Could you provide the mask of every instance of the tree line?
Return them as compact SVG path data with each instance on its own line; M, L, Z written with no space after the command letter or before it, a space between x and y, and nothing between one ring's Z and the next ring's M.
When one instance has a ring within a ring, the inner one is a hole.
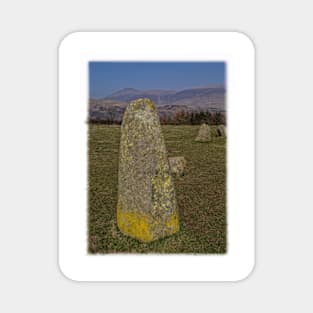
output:
M212 112L206 111L192 112L183 110L175 111L175 114L169 115L171 114L160 115L160 123L163 125L199 125L205 123L209 125L215 125L226 124L226 117L224 112ZM105 119L94 119L89 117L88 122L92 124L121 124L122 120L120 119L107 118Z
M196 112L192 112L181 110L176 112L173 116L168 116L160 117L160 120L161 124L170 125L197 125L201 124L206 123L210 125L215 125L226 124L226 118L225 113L221 112L214 112L204 111Z

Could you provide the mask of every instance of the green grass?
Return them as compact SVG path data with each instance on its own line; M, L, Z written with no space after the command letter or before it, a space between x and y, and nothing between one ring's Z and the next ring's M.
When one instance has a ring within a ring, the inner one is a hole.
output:
M169 157L174 156L184 156L187 162L187 168L184 177L175 178L176 194L180 217L180 231L175 235L149 243L142 243L121 233L118 228L116 222L117 187L118 175L118 162L120 131L120 126L96 125L89 125L89 133L88 206L88 223L89 253L221 253L225 253L227 244L226 231L226 142L225 138L218 137L207 143L194 142L200 126L162 126L164 136Z

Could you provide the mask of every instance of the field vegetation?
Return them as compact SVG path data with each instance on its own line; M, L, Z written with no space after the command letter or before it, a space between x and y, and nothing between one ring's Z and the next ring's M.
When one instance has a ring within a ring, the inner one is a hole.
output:
M169 157L183 156L188 162L183 176L174 178L180 221L180 230L177 234L149 243L143 243L121 233L117 227L116 218L118 167L120 132L120 125L89 124L88 155L89 160L88 171L88 249L89 253L190 253L198 254L215 253L225 253L227 248L226 228L227 224L226 215L226 137L213 137L211 142L204 143L195 141L200 125L163 125L162 128ZM213 132L217 126L212 126Z

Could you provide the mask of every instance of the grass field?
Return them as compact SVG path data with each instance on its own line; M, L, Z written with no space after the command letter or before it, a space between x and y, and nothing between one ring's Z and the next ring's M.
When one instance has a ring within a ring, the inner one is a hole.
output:
M149 243L143 243L122 234L117 227L116 217L118 167L118 161L120 134L120 127L115 125L89 125L89 166L88 173L89 177L88 196L88 233L89 243L88 247L89 253L221 253L225 253L227 244L226 231L226 138L216 137L209 143L194 142L198 132L199 126L162 126L164 136L169 157L174 156L184 156L187 162L187 168L184 176L175 179L176 194L180 217L180 231L175 235Z

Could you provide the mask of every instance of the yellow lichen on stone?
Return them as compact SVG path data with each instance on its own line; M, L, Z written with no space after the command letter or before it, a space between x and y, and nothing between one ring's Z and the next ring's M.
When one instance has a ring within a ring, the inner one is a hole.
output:
M151 110L155 111L156 108L155 107L154 103L149 99L144 99L145 103Z
M172 232L175 233L179 231L179 220L177 211L175 210L169 219L166 223L166 226L170 229L171 229Z
M150 228L150 224L147 217L142 214L138 212L130 212L128 211L124 212L118 209L117 212L117 221L119 229L124 233L137 239L144 242L149 242L153 240L153 236L152 236Z
M171 178L168 174L166 177L156 176L151 178L152 189L157 192L165 191L169 188L172 187L171 182Z

